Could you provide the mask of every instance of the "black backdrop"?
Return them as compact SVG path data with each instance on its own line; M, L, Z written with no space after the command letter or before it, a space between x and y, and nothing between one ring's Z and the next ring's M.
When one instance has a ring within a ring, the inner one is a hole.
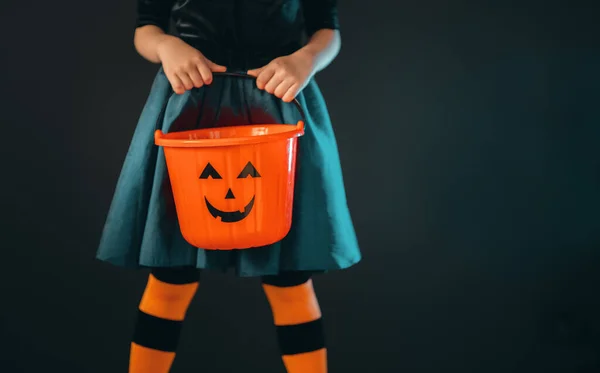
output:
M350 204L365 260L352 270L317 278L316 285L327 324L331 372L533 372L586 373L600 370L599 246L600 242L600 143L598 7L593 1L501 2L474 2L434 0L389 2L347 0L339 3L344 38L341 56L318 79L330 107L340 147ZM157 68L137 56L131 43L135 1L3 1L2 28L2 248L0 280L1 371L7 373L51 371L89 373L126 372L129 337L147 274L119 269L94 261L94 254L115 183L133 130ZM173 372L282 372L268 306L257 282L214 273L206 276L188 317Z

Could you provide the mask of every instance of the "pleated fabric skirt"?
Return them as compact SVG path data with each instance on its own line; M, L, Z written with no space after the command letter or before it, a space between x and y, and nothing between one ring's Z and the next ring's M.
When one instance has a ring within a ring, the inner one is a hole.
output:
M295 124L301 118L296 107L258 89L254 80L231 76L215 76L211 85L189 91L181 95L174 94L162 68L157 73L148 98L140 117L119 177L98 248L97 258L115 265L132 268L192 266L203 269L222 271L233 270L237 276L245 277L271 275L294 270L322 272L347 268L361 261L361 255L347 202L337 145L326 105L316 82L312 80L297 98L305 114L305 134L298 139L295 191L291 232L281 241L264 247L239 250L217 251L194 247L184 240L180 231L163 150L154 144L154 131L161 128L164 133L194 129L248 124L281 123Z

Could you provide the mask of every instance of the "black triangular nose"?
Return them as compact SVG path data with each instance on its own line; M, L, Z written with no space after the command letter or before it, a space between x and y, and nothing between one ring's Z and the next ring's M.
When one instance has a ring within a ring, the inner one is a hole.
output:
M225 197L225 199L235 199L235 197L231 189L228 189L228 191Z

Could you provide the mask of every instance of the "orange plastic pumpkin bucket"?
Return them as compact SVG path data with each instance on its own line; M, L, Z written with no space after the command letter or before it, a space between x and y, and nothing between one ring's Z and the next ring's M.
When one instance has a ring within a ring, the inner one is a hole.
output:
M300 120L296 125L282 124L256 124L183 131L164 134L161 130L155 131L155 144L163 147L181 233L187 242L198 248L218 250L244 249L272 244L284 238L291 228L295 178L297 137L304 135L304 121ZM299 103L295 102L302 113Z

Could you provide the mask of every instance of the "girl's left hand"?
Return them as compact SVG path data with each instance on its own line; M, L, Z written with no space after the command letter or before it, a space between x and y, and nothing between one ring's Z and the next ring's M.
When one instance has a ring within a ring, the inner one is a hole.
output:
M255 77L258 88L276 96L286 102L291 102L306 85L314 74L314 60L311 55L301 50L293 54L281 57L275 59L265 66L257 69L249 70L248 74Z

